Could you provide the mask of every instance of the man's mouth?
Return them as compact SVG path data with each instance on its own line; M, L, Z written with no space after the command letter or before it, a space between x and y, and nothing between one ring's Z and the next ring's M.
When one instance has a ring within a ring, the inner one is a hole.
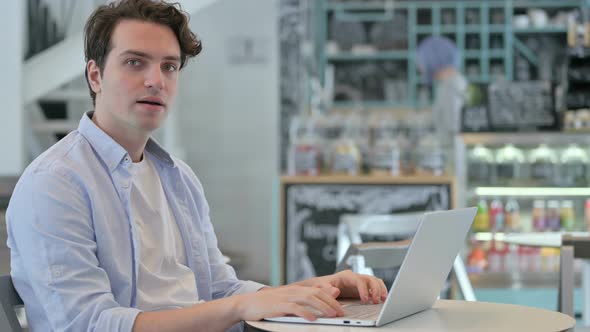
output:
M137 100L137 103L153 105L158 106L164 106L164 104L156 101L139 100L138 102Z

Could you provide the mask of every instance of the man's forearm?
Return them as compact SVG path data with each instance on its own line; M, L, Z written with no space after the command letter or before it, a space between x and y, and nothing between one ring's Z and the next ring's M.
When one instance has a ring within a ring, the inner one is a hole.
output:
M133 332L146 332L159 331L180 332L189 331L193 332L200 331L224 331L240 321L241 319L239 300L239 295L218 300L197 304L190 307L180 309L150 312L143 312L138 315L133 326Z

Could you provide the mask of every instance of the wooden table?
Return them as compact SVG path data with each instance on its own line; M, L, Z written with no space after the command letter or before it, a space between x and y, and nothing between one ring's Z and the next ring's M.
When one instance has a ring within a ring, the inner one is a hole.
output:
M537 308L508 304L446 300L438 300L431 309L416 314L378 328L380 331L413 332L423 331L446 332L476 331L480 332L525 331L546 332L567 331L575 326L575 320L570 316L557 312ZM333 332L337 331L354 332L368 332L371 328L359 327L280 323L261 321L247 321L245 325L248 332L267 331L298 332Z

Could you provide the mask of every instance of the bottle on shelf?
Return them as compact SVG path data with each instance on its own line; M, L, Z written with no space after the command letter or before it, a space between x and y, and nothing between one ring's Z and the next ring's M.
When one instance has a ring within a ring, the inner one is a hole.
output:
M530 270L529 265L530 267L530 252L529 247L523 246L522 245L518 247L518 270L522 272Z
M508 144L497 151L495 159L496 167L496 182L501 185L522 182L523 178L523 171L525 160L524 154L521 149L516 148L513 144Z
M515 245L506 245L505 248L505 265L506 271L518 271L519 267L519 252L518 250L519 246Z
M561 204L561 226L563 230L568 231L574 231L575 225L575 211L573 205L573 201L569 200L564 200Z
M380 175L392 175L396 176L402 174L402 143L397 139L398 131L392 117L389 115L385 115L380 119L380 123L373 128L374 142L370 155L369 167L371 174Z
M584 212L586 230L590 232L590 199L587 199L585 203L585 207Z
M556 200L549 200L547 203L547 208L545 222L545 230L552 231L556 232L560 231L561 227L560 208L559 202Z
M320 172L320 160L321 156L318 139L316 131L316 119L313 117L301 118L303 117L294 117L291 122L290 127L290 132L291 144L288 155L288 173L291 175L318 175Z
M546 228L546 218L545 205L545 201L541 200L535 200L533 204L532 219L532 224L534 231L543 232Z
M492 150L478 143L474 148L470 150L467 157L468 167L468 181L472 184L486 184L493 183L492 177L494 165L494 156Z
M444 174L445 168L445 155L443 147L440 141L432 131L427 131L422 137L419 144L419 155L417 169L419 173L439 176Z
M531 247L527 246L519 246L519 270L523 272L539 272L541 269L541 255L540 248Z
M477 206L478 208L472 228L476 232L486 232L490 229L489 225L489 221L488 208L487 203L485 199L480 199Z
M570 144L562 153L560 158L561 168L560 177L562 186L576 186L583 187L588 185L588 180L587 176L589 157L587 152L576 144Z
M401 149L399 144L393 137L388 141L382 140L375 145L373 150L371 166L371 174L386 174L396 176L402 175L401 162Z
M401 148L401 168L403 174L417 174L417 167L419 159L419 151L418 147L422 133L422 123L414 119L404 120L401 124L396 138Z
M349 136L353 141L357 147L359 151L360 155L360 168L362 173L368 173L368 165L370 150L370 138L368 118L366 116L362 116L357 113L353 112L349 117Z
M558 271L559 263L559 254L557 248L542 248L540 252L541 260L541 270L545 272L554 272Z
M529 250L529 256L530 262L529 271L533 272L537 272L541 271L541 248L537 247L530 247Z
M354 141L345 137L342 137L334 143L334 148L331 154L332 158L331 163L331 172L334 174L357 175L360 171L360 167L361 157L360 152Z
M517 232L521 229L520 220L520 208L518 203L515 199L511 198L507 202L505 206L505 228L509 231L513 232Z
M488 264L485 251L484 250L481 243L476 241L472 246L472 248L468 256L467 269L468 273L476 274L481 273L486 269Z
M554 150L550 148L545 144L541 144L530 152L528 159L530 166L530 179L540 185L551 186L557 182L557 156Z
M317 133L316 137L318 146L320 151L320 163L322 168L320 172L331 172L331 163L333 158L332 154L334 149L334 143L341 137L343 128L343 117L338 113L334 112L329 114L323 114L319 115L316 125L316 129Z
M331 173L336 174L355 175L360 174L362 158L361 151L356 143L360 134L361 126L361 119L357 116L351 115L345 120L343 130L339 138L333 143L332 159L330 163L331 167Z
M503 272L504 268L502 251L497 248L495 239L492 239L490 246L490 247L487 253L488 269L491 272Z
M489 227L491 231L496 232L500 232L504 230L505 219L504 210L503 206L502 201L496 198L490 203L489 214Z

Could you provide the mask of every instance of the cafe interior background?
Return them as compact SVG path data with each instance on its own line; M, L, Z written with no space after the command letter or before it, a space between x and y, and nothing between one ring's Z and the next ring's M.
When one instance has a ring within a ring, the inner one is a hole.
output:
M590 0L395 1L391 0L179 0L191 17L190 26L202 40L204 49L181 73L177 100L166 123L154 136L170 151L188 163L203 182L219 244L240 278L276 285L334 271L351 241L394 241L408 236L402 227L391 234L364 225L353 235L345 225L412 214L416 226L423 211L478 206L477 216L460 255L473 298L482 301L522 304L557 310L560 263L560 245L542 247L508 241L511 236L547 236L563 233L585 236L590 224L590 61ZM10 273L4 216L14 185L27 164L74 128L91 105L84 76L82 30L86 18L101 1L47 0L7 1L0 12L2 43L0 89L4 103L0 125L0 274ZM468 82L460 114L448 114L458 129L449 143L437 140L432 108L438 84L429 84L417 66L416 53L420 42L432 35L445 37L454 42L460 53L458 69ZM586 260L576 258L570 278L574 280L574 311L581 322L590 286L585 288ZM451 280L451 297L464 299L463 288Z

